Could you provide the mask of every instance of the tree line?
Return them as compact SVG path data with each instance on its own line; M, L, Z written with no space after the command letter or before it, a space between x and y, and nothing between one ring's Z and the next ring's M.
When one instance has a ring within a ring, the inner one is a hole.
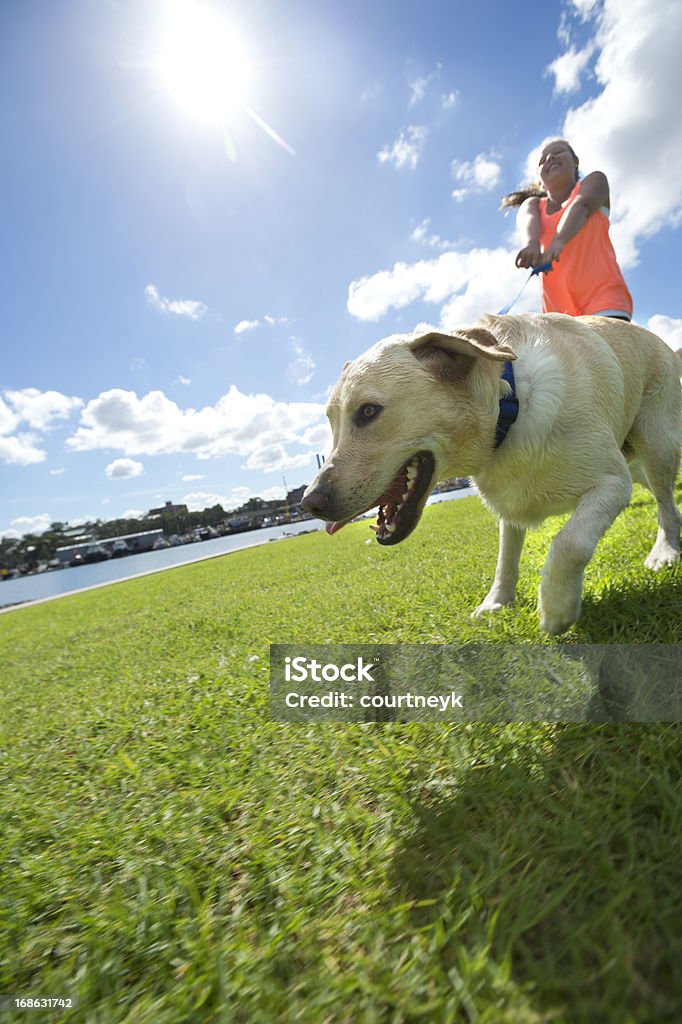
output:
M88 521L78 528L81 536L91 538L93 542L162 528L165 537L186 532L204 526L216 527L226 519L236 518L242 515L265 515L282 509L282 499L270 502L254 496L234 511L226 512L222 505L218 504L200 511L162 513L162 515ZM57 521L50 524L48 529L40 533L28 533L19 538L3 537L0 541L0 570L10 570L23 566L30 570L43 562L49 562L54 559L59 548L78 543L74 538L74 528L67 523Z

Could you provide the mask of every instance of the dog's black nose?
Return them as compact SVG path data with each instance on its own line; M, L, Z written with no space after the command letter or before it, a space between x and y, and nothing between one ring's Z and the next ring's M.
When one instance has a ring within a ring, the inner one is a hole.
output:
M313 490L305 493L301 501L302 507L311 514L319 518L323 518L329 502L329 489L323 486L318 486Z

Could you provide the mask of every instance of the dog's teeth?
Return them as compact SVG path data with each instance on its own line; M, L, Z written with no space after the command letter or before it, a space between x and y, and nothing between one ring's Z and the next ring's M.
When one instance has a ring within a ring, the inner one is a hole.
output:
M407 467L406 471L406 475L409 482L412 482L417 476L417 469L412 462Z
M405 502L409 499L409 490L402 495L402 501Z
M386 531L390 533L394 533L396 529L396 524L391 522L392 523L386 523L385 528Z

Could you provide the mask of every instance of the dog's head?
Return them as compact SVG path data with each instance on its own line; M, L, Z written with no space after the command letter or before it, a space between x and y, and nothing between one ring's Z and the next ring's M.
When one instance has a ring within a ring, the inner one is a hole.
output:
M330 398L327 413L333 432L333 450L315 480L308 486L302 501L303 508L328 522L327 531L333 533L357 516L379 505L376 529L377 540L385 545L399 543L415 529L427 499L436 482L446 476L473 474L484 452L491 448L501 395L508 386L500 380L500 362L516 358L515 353L487 329L478 326L448 335L433 329L406 337L389 337L346 366Z

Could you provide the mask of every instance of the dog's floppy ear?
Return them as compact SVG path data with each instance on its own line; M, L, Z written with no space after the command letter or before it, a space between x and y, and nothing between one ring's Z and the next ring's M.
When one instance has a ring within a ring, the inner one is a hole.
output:
M463 379L469 372L475 360L481 357L501 362L516 359L516 355L512 349L503 342L498 341L492 333L481 327L459 329L454 335L431 330L410 340L408 346L418 360L428 369L440 376L454 381Z

